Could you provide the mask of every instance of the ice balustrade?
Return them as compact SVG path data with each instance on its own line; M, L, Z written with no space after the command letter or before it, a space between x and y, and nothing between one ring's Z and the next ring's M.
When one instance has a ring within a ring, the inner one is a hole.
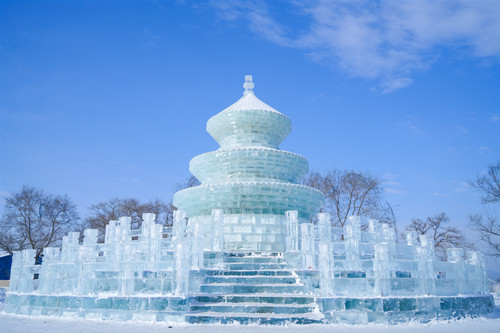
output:
M188 223L184 213L180 211L175 211L173 228L156 224L154 214L144 214L142 228L138 230L130 230L130 218L124 217L107 225L104 243L97 243L97 230L89 229L84 231L83 243L79 242L80 233L71 233L63 239L62 250L51 247L44 249L43 265L35 265L35 250L26 250L14 253L12 275L11 291L21 293L93 295L97 294L116 293L124 295L135 295L151 293L166 295L184 295L193 287L188 284L190 271L221 265L217 262L207 265L206 252L221 251L223 245L222 230L224 216L222 210L213 210L211 230L202 223ZM396 243L394 230L386 224L370 220L366 231L361 230L359 217L350 217L343 229L332 227L329 214L323 213L318 215L317 223L299 223L297 211L290 211L285 214L287 229L286 244L287 252L296 254L299 259L297 267L292 267L298 271L318 271L321 296L386 296L431 295L446 296L458 293L480 295L487 293L487 287L484 260L479 252L468 250L464 258L464 249L447 249L447 261L436 260L432 243L424 236L409 232L404 243Z
M408 232L404 243L396 243L394 229L387 224L370 220L365 232L361 230L360 218L356 216L350 217L344 228L332 228L329 213L319 213L316 225L309 223L300 224L300 235L295 234L293 218L287 218L287 240L300 239L300 248L296 248L293 241L286 241L291 251L300 251L302 263L301 270L319 270L320 294L324 296L402 296L431 295L446 296L458 293L465 295L487 295L485 266L481 253L474 251L467 251L464 261L464 249L447 249L447 261L440 261L436 259L433 245L424 234L419 236L414 232Z
M83 242L79 243L80 233L73 232L63 237L62 249L49 247L43 250L43 264L35 265L36 250L26 250L14 253L12 269L11 292L22 293L87 295L104 294L138 295L142 294L183 295L188 291L189 269L202 269L205 263L204 252L213 250L204 246L204 228L202 224L187 225L184 212L175 211L173 227L166 227L155 223L155 214L143 214L142 229L131 230L131 217L123 217L116 221L110 221L106 228L104 243L97 243L98 230L87 228L84 232ZM214 209L214 221L215 231L212 238L213 249L218 252L221 248L221 224L222 212Z

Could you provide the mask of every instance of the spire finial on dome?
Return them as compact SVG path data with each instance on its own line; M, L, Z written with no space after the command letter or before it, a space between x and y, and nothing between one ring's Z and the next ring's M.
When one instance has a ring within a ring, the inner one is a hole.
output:
M243 85L243 86L245 90L243 95L245 96L249 94L253 94L254 83L252 81L252 75L246 75L245 78L245 82Z

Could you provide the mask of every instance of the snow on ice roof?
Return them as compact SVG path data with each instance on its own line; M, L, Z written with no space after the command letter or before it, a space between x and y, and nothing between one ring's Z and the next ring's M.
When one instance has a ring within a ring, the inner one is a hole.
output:
M265 111L274 112L281 114L280 112L273 108L256 97L253 91L254 84L252 81L252 75L245 75L245 82L243 86L245 90L242 97L232 105L222 111L222 112L231 111L254 110L261 110Z

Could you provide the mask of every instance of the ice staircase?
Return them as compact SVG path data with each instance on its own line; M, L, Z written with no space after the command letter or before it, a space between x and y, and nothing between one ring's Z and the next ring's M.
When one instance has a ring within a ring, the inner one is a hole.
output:
M223 269L205 270L199 294L192 296L189 310L185 317L187 323L256 324L283 325L288 323L301 324L321 323L323 316L320 312L314 295L306 294L306 289L293 270L288 267L279 253L266 254L262 253L224 253Z

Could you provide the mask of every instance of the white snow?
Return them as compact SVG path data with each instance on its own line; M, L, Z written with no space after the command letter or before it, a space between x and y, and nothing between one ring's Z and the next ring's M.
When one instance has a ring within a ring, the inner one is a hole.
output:
M203 333L231 333L235 332L242 333L258 332L271 333L297 333L302 332L327 333L355 333L360 332L389 333L393 332L406 333L472 333L476 332L487 333L500 333L500 299L496 299L497 306L493 314L485 318L455 320L451 321L434 321L427 324L414 323L394 325L371 324L367 325L289 325L284 327L276 326L236 325L185 325L161 323L109 321L82 319L64 319L60 318L11 315L0 312L0 332L5 333L88 333L110 333L115 332L126 333L149 332L147 333L162 332L173 333L178 332L193 333L203 331ZM3 309L4 304L0 304L0 311Z

